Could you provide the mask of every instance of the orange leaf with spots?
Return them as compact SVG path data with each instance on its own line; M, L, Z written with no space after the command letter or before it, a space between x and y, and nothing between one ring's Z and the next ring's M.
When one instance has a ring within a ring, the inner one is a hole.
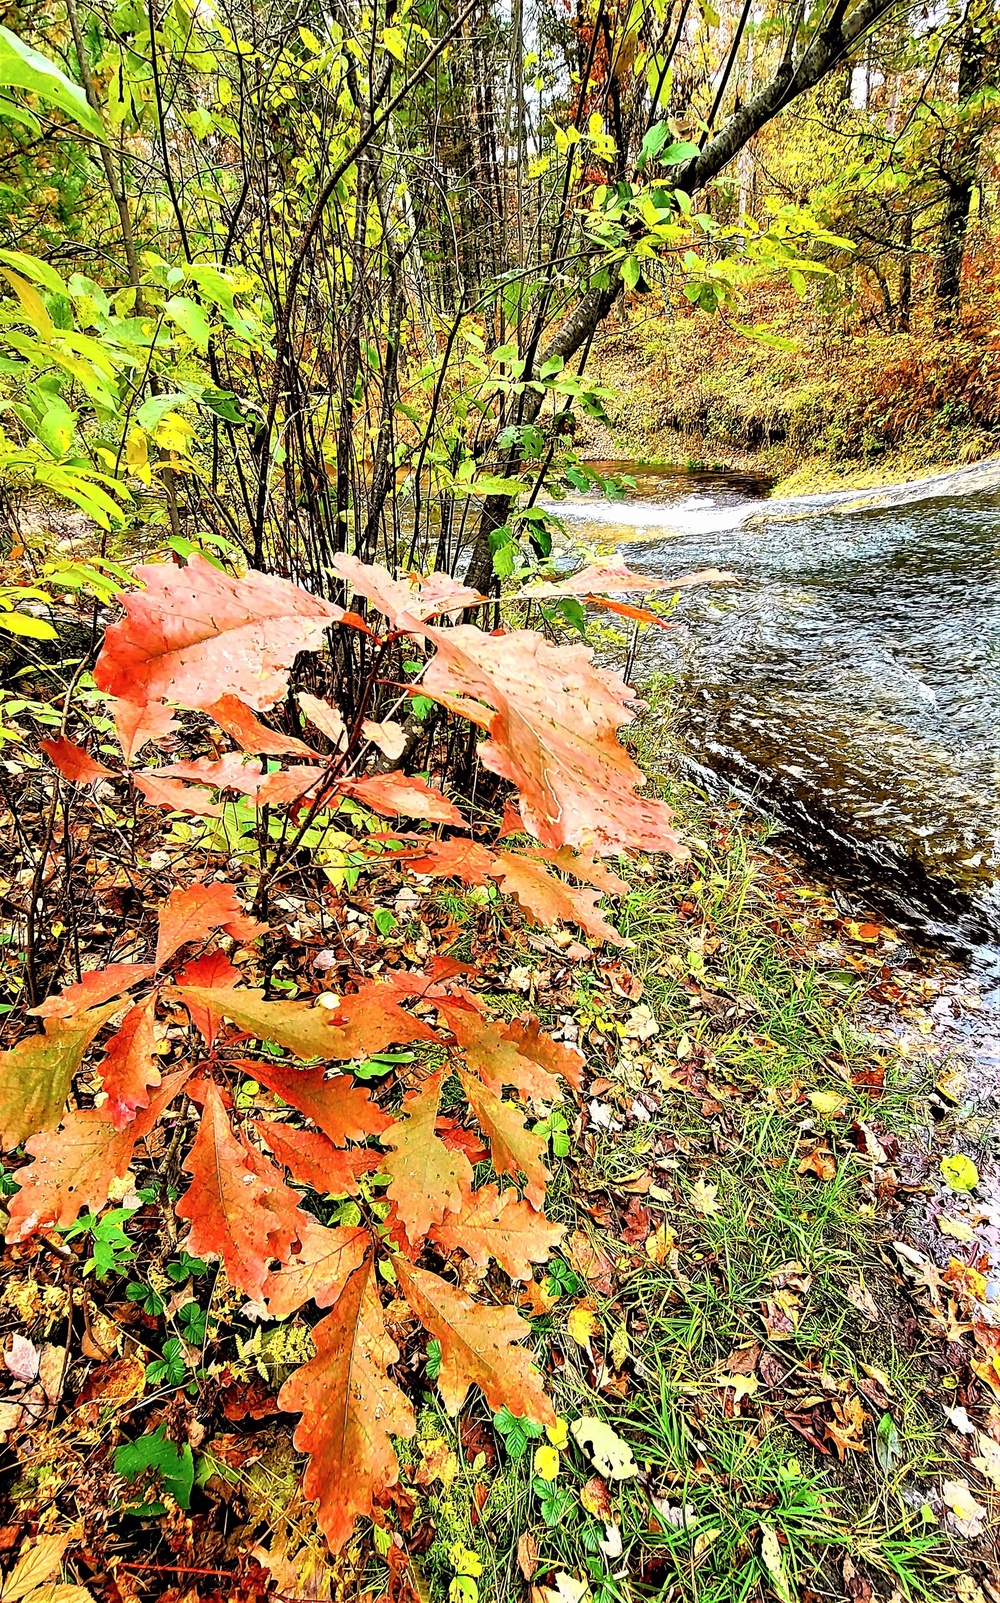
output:
M474 1191L464 1186L460 1209L430 1228L430 1237L449 1252L458 1247L483 1269L493 1258L514 1280L529 1281L532 1277L532 1264L546 1263L565 1233L565 1227L551 1221L518 1198L513 1188L500 1192L495 1185L487 1185Z
M118 739L127 762L132 762L151 741L160 740L179 726L173 712L162 700L151 700L147 702L135 702L122 698L111 702L110 707Z
M187 887L178 888L170 894L159 910L159 929L155 959L157 967L161 967L183 945L204 940L218 928L238 941L246 942L254 939L268 927L248 916L237 901L234 886L213 881L207 884L197 882Z
M440 998L435 1002L456 1038L470 1067L492 1091L499 1095L505 1086L513 1087L523 1096L533 1096L550 1103L560 1097L559 1082L534 1053L522 1053L517 1037L509 1027L486 1019L474 1008L466 1005L458 998Z
M280 1267L271 1271L264 1284L262 1296L272 1319L284 1320L312 1299L320 1307L329 1307L336 1301L349 1277L364 1261L371 1247L371 1234L365 1227L344 1227L331 1229L322 1225L311 1215L303 1212L300 1217L297 1242Z
M321 647L328 626L337 621L343 610L284 579L249 570L244 577L229 576L196 552L182 569L170 563L139 566L134 574L144 587L122 597L126 617L109 627L93 674L98 688L137 703L168 698L189 707L208 709L223 695L234 695L257 711L276 703L285 691L291 666L298 652Z
M223 804L213 802L208 790L201 785L189 784L174 778L162 778L155 772L134 773L135 784L149 802L153 805L202 817L222 817Z
M461 1409L471 1385L479 1385L494 1412L506 1406L516 1417L527 1417L540 1424L555 1425L555 1413L528 1352L520 1343L531 1332L528 1323L510 1307L488 1307L479 1304L437 1276L396 1256L393 1261L402 1294L427 1330L441 1343L441 1365L437 1383L447 1411L454 1416Z
M133 985L155 974L155 964L112 963L102 968L90 970L77 982L71 984L29 1012L42 1018L68 1018L125 992Z
M328 1079L323 1065L308 1069L258 1060L243 1060L237 1065L244 1073L266 1086L316 1124L337 1147L344 1147L349 1140L361 1142L371 1135L378 1135L393 1122L371 1099L368 1092L355 1085L349 1075L337 1074Z
M434 822L463 826L464 821L460 812L442 793L418 778L407 776L398 770L383 774L375 774L363 779L341 782L341 789L374 811L382 815L414 817Z
M44 1033L26 1037L11 1049L0 1054L0 1140L3 1150L11 1150L36 1133L55 1129L63 1113L73 1076L80 1066L85 1052L104 1023L122 1008L122 1003L116 1000L67 1018L50 1017L45 1020Z
M212 950L189 962L177 975L176 980L177 986L216 989L234 987L239 978L239 972L222 950ZM223 1014L186 997L185 1002L193 1023L203 1036L209 1049L213 1046Z
M382 1154L366 1148L350 1152L336 1145L322 1132L302 1129L274 1121L267 1121L258 1126L260 1133L278 1159L297 1181L311 1186L322 1195L356 1195L358 1191L358 1176L382 1166Z
M420 1040L435 1042L439 1039L427 1024L398 1005L391 986L372 982L357 993L343 998L335 1010L312 1005L307 1002L267 1002L258 989L211 990L207 988L183 987L182 998L217 1010L258 1039L274 1041L304 1059L319 1058L334 1061L368 1057L393 1045Z
M391 1149L383 1163L384 1171L393 1177L386 1194L394 1203L410 1242L415 1244L430 1226L461 1205L462 1187L471 1185L473 1172L467 1157L460 1149L447 1147L434 1132L445 1071L440 1070L404 1098L401 1119L389 1127L381 1136L382 1143Z
M546 1149L546 1139L525 1128L522 1112L514 1105L503 1101L472 1074L459 1069L458 1075L473 1113L490 1144L492 1165L498 1175L509 1174L516 1177L519 1172L526 1176L525 1195L534 1208L540 1209L543 1205L548 1174L542 1159Z
M499 880L501 891L514 896L519 905L532 921L551 927L560 922L573 923L595 938L618 947L629 947L632 943L620 935L598 910L599 891L572 888L537 862L519 854L503 852L498 855L492 875Z
M281 1180L276 1184L263 1167L262 1156L233 1131L217 1088L209 1083L197 1136L183 1166L193 1183L176 1204L177 1215L192 1222L186 1249L194 1256L222 1258L229 1279L252 1299L260 1299L272 1257L281 1255L273 1248L271 1238L288 1234L290 1212L280 1191L288 1189ZM300 1198L294 1193L289 1193L296 1208Z
M156 770L156 776L186 780L209 786L218 790L230 789L254 797L260 783L262 765L258 758L245 762L240 752L227 752L219 759L202 757L189 761L175 763Z
M339 1550L351 1535L357 1517L371 1514L376 1498L396 1484L400 1472L391 1436L413 1437L417 1428L412 1405L385 1372L400 1358L399 1350L387 1335L375 1287L371 1260L354 1270L330 1312L312 1331L317 1355L290 1377L278 1394L281 1409L303 1414L294 1434L294 1447L310 1456L302 1482L305 1497L318 1501L317 1519L332 1549Z
M300 739L284 735L270 729L235 695L226 694L205 708L206 713L247 753L255 755L296 755L317 758L317 753Z

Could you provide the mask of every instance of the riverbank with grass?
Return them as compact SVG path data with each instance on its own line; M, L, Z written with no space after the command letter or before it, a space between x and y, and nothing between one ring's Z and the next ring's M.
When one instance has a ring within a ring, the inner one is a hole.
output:
M796 1597L993 1600L998 1566L990 1513L1000 1481L1000 1386L989 1368L982 1281L965 1219L983 1208L941 1183L940 1156L974 1149L957 1114L960 1073L953 1043L938 1033L942 999L963 988L957 970L929 965L880 920L806 877L759 821L664 781L696 842L692 863L665 876L638 868L619 923L634 944L621 960L563 970L543 941L509 954L512 1012L529 992L554 1026L571 1019L589 1064L569 1151L550 1194L550 1213L567 1227L564 1257L545 1275L533 1325L561 1419L593 1418L611 1430L603 1463L573 1440L557 1454L481 1408L457 1426L429 1406L420 1423L429 1509L438 1533L425 1565L433 1596L444 1596L456 1543L479 1554L481 1597L512 1599L529 1580L536 1603L591 1596L595 1603L646 1596L719 1602ZM936 1208L933 1238L913 1246L906 1221ZM640 758L650 768L659 741L647 719ZM979 1150L994 1139L979 1119Z
M587 368L612 396L606 403L611 428L586 420L577 436L583 455L595 460L628 459L666 465L751 472L773 480L772 494L783 495L897 483L1000 454L1000 348L987 330L946 337L929 334L845 333L821 318L804 316L798 303L762 290L743 321L763 330L756 339L719 317L664 315L651 297L631 305L615 329L605 332Z

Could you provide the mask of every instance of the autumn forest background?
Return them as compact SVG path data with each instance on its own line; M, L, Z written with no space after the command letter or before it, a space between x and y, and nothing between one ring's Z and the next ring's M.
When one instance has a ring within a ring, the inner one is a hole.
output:
M1000 1336L994 1080L965 1089L961 1019L985 1006L964 955L897 921L877 882L837 878L754 791L682 753L679 675L655 654L668 631L735 617L741 577L711 558L691 574L619 536L644 482L785 497L903 483L1000 457L1000 20L989 0L651 0L378 1L42 0L6 5L0 27L0 1197L0 1603L144 1603L145 1598L580 1603L1000 1601ZM955 848L947 895L987 872Z

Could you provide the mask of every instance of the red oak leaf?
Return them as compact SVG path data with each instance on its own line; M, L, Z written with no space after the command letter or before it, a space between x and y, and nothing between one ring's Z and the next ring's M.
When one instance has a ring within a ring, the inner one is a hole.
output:
M320 1307L329 1307L336 1301L351 1274L363 1263L371 1248L371 1234L365 1227L326 1228L307 1213L301 1213L297 1244L284 1263L268 1275L263 1288L263 1297L272 1320L285 1320L311 1299Z
M158 741L178 727L173 711L161 701L135 702L124 699L114 700L110 705L118 739L127 762L133 761L150 741Z
M419 818L463 827L464 821L458 809L437 790L418 778L408 776L397 770L387 773L371 775L364 779L341 782L341 789L377 813L388 816L402 816Z
M206 988L213 989L234 987L239 977L239 971L234 967L225 953L220 950L215 950L203 954L186 965L176 976L177 986ZM188 997L185 1001L193 1023L203 1036L209 1049L213 1046L223 1015L209 1006L204 1006Z
M512 1188L501 1192L492 1184L474 1191L464 1187L461 1208L431 1227L430 1237L449 1252L458 1247L482 1268L493 1258L515 1280L529 1281L532 1277L532 1264L546 1263L565 1233L565 1227L551 1221L518 1198Z
M249 708L234 695L226 694L204 709L208 715L228 734L233 738L245 753L256 755L297 755L307 757L318 757L317 753L300 739L275 732L260 721Z
M584 1062L583 1055L576 1047L553 1040L551 1036L541 1031L538 1018L532 1016L525 1019L515 1019L508 1024L505 1031L506 1038L515 1045L518 1052L552 1073L559 1075L578 1091L581 1087Z
M631 889L630 885L592 854L577 852L570 847L563 847L557 850L550 848L539 847L525 854L546 860L560 869L606 893L616 895L627 895Z
M503 1101L472 1074L459 1069L458 1075L471 1109L490 1145L492 1167L498 1175L509 1174L516 1177L519 1171L525 1176L525 1196L536 1209L541 1209L544 1202L548 1172L542 1160L546 1147L546 1137L534 1133L525 1127L522 1112L511 1103Z
M135 784L152 805L205 817L222 817L223 804L212 802L209 791L201 786L187 784L177 779L160 777L154 772L134 774Z
M409 868L415 873L432 877L455 878L466 884L483 885L488 883L494 860L493 855L484 847L468 837L454 836L441 842L433 839L423 840L411 855L409 850L398 855L406 860Z
M113 963L103 968L90 970L80 981L71 984L30 1011L34 1016L68 1018L123 993L133 985L155 974L155 964Z
M184 568L168 564L139 566L134 575L145 587L123 597L126 617L109 627L93 675L99 689L138 702L168 698L190 707L208 709L223 695L234 695L258 711L275 703L284 693L293 659L299 652L320 647L328 627L339 619L343 610L286 580L250 570L243 578L225 574L199 554L193 554Z
M109 1039L105 1058L98 1067L106 1097L105 1110L116 1130L122 1130L134 1119L138 1110L150 1106L149 1087L160 1084L160 1077L155 1050L156 1042L154 1030L156 997L155 993L131 1008L116 1034Z
M176 1204L177 1215L192 1222L186 1245L192 1255L222 1258L229 1279L250 1298L260 1300L268 1274L270 1258L277 1256L270 1239L287 1228L287 1218L278 1189L262 1170L261 1156L233 1131L217 1088L209 1083L205 1091L204 1107L196 1139L183 1165L193 1182ZM296 1206L299 1198L291 1192Z
M535 1052L521 1052L518 1036L508 1027L484 1018L474 1009L455 998L440 998L437 1004L457 1040L470 1067L498 1096L506 1085L513 1087L523 1096L535 1096L546 1103L560 1098L560 1085Z
M302 1070L294 1066L254 1060L241 1060L238 1066L244 1073L266 1086L316 1124L336 1146L343 1147L350 1141L362 1142L388 1128L392 1121L371 1099L368 1092L355 1085L349 1075L339 1074L327 1079L323 1066Z
M234 886L214 881L207 884L199 882L174 890L160 907L158 940L155 957L156 964L159 968L185 944L206 939L211 933L220 928L237 941L246 942L254 939L268 927L245 914L237 900Z
M494 1412L506 1407L517 1417L526 1417L542 1425L555 1425L556 1416L528 1352L520 1344L531 1328L511 1307L488 1307L480 1305L436 1275L408 1263L401 1255L392 1258L402 1293L421 1322L441 1345L441 1365L437 1383L446 1408L452 1416L458 1413L472 1384L480 1386Z
M312 1187L322 1195L357 1195L359 1175L380 1168L383 1162L382 1154L368 1149L349 1151L334 1145L326 1134L272 1121L259 1123L259 1132L279 1160L297 1180Z
M500 883L501 890L515 897L518 904L532 921L551 927L561 921L575 924L596 939L618 947L629 948L632 943L621 935L604 918L598 910L599 891L572 888L537 862L515 853L501 852L497 857L493 875Z
M297 801L315 789L323 777L324 771L318 767L309 767L302 765L294 765L287 769L274 772L263 777L257 786L255 800L259 806L267 805L280 806Z
M438 1043L439 1037L421 1020L398 1005L389 984L370 983L357 993L343 998L334 1010L301 1002L265 1002L261 991L248 989L214 991L195 987L183 987L182 998L213 1008L258 1039L274 1041L304 1059L322 1058L330 1062L369 1057L393 1045L420 1040Z
M705 569L673 580L633 573L624 563L621 553L615 553L607 562L586 567L570 577L553 581L546 581L529 586L518 593L517 599L541 597L578 596L589 597L594 593L638 591L646 593L662 590L672 591L697 584L717 582L736 582L736 575L728 571L715 569Z
M332 558L331 569L352 585L355 592L363 596L388 618L395 628L406 629L409 623L424 620L438 613L456 613L483 602L488 599L445 573L435 573L426 577L411 574L395 581L384 567L362 563L357 557L341 554Z
M420 631L439 648L421 680L420 691L488 730L490 739L478 749L487 767L519 788L521 814L528 829L547 846L571 845L605 856L632 847L687 855L671 826L672 813L664 803L635 795L645 777L617 740L616 730L634 719L632 691L614 671L594 666L590 649L580 645L552 645L536 632L522 630L503 635L488 635L469 625L440 630L426 626Z
M461 1204L462 1185L471 1186L473 1170L462 1150L447 1147L434 1132L445 1071L440 1070L404 1098L401 1120L391 1125L381 1136L382 1143L391 1149L383 1162L384 1171L393 1176L386 1195L393 1201L410 1243L416 1243L427 1231L431 1224L440 1222L447 1212L457 1210Z
M331 1311L312 1331L317 1355L290 1377L279 1393L279 1407L303 1415L294 1435L294 1447L310 1456L303 1478L304 1495L318 1502L317 1519L332 1549L339 1550L349 1538L357 1518L372 1513L375 1498L396 1484L400 1472L390 1436L412 1437L417 1429L412 1404L388 1377L386 1370L399 1359L399 1351L386 1334L370 1260L353 1272Z
M122 777L91 757L85 749L64 735L39 741L39 745L62 776L71 782L86 784L103 779L118 779Z

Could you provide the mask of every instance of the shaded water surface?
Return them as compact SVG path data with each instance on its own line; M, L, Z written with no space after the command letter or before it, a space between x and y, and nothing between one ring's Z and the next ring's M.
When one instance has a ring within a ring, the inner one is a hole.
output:
M578 499L558 507L584 538L643 543L627 553L633 568L667 577L710 565L737 573L739 585L685 591L678 615L684 627L643 642L640 675L666 671L677 678L677 734L686 757L706 778L734 785L795 829L801 839L925 929L973 945L1000 941L1000 466L993 462L884 492L766 501L764 485L746 476L664 473L617 463L638 481L623 503Z

